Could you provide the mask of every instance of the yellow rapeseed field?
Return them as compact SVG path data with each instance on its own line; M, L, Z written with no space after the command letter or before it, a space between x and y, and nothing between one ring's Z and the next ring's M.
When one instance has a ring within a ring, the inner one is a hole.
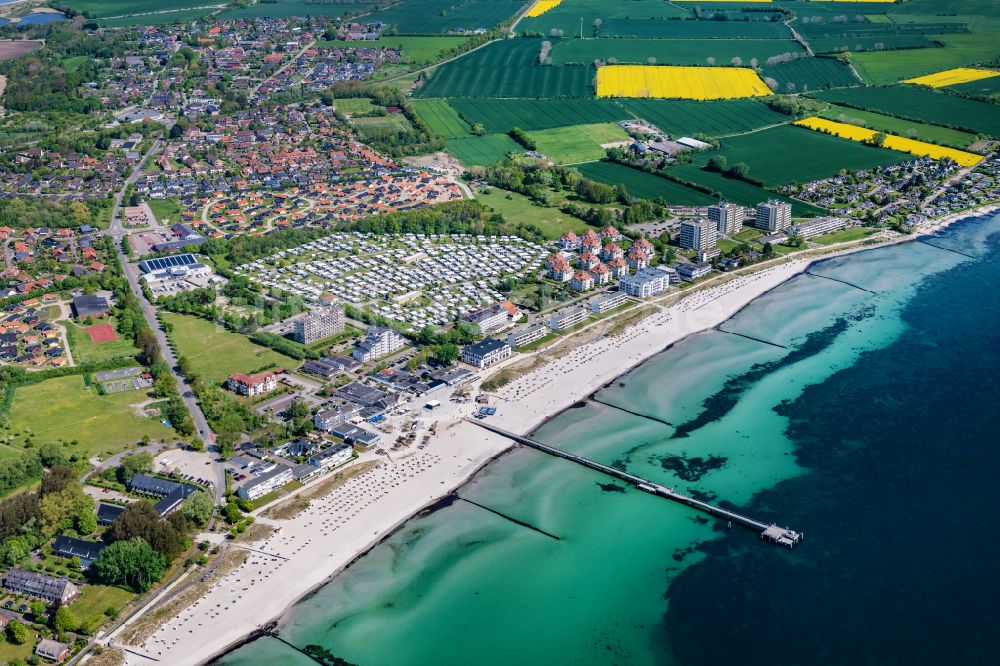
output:
M935 88L954 85L988 78L1000 76L1000 72L989 70L973 68L955 68L919 77L909 79L902 81L905 83L929 86Z
M539 0L526 12L525 17L536 17L541 15L559 5L562 0Z
M883 147L920 156L930 157L936 159L950 158L961 166L974 166L984 158L977 154L890 134L886 134ZM811 117L795 122L794 124L818 131L827 132L846 139L861 142L870 141L878 132L866 128L816 117Z
M771 95L771 91L754 70L747 68L626 65L606 65L597 69L597 97L666 98L703 100L741 98Z

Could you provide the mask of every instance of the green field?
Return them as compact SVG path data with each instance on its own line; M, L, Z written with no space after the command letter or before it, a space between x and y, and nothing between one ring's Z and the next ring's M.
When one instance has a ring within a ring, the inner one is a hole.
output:
M162 320L173 327L168 336L179 356L187 357L199 375L207 379L221 383L232 373L248 373L271 364L281 367L292 368L298 365L297 361L272 350L257 346L246 336L226 330L222 327L206 320L192 316L161 312Z
M717 193L719 198L735 203L748 206L752 206L772 198L789 202L792 206L792 215L796 217L816 216L825 213L823 209L773 193L756 185L738 179L730 178L718 173L706 171L698 166L689 164L670 167L668 171L673 175L686 181L695 183L710 188Z
M182 207L177 197L167 197L160 199L150 199L146 201L157 220L160 224L175 224L181 221Z
M317 47L337 48L377 47L393 49L401 51L401 62L423 65L440 59L454 49L469 40L459 36L387 36L383 35L379 40L360 42L354 41L317 41Z
M558 208L549 208L538 206L525 196L495 188L491 188L485 192L476 192L476 199L510 221L535 225L541 229L547 239L555 240L568 230L580 234L590 228L584 221L561 212Z
M710 195L658 176L612 162L594 162L575 166L585 178L612 185L624 184L629 194L646 199L661 198L671 205L694 206L716 203L716 199Z
M865 227L852 227L850 228L841 230L811 239L812 242L822 245L828 245L858 240L860 240L875 233L878 230Z
M853 73L848 65L842 61L830 58L805 58L771 67L765 67L763 73L764 77L774 79L778 84L777 93L792 93L860 85L861 83Z
M154 25L182 24L202 19L219 10L212 8L204 8L202 9L186 9L159 13L124 16L115 18L98 19L97 21L100 27L107 28Z
M484 136L472 136L449 140L447 144L447 150L467 166L482 166L492 164L502 159L510 152L523 152L524 148L518 144L505 134L488 134Z
M82 375L76 375L45 380L36 384L21 386L16 389L10 412L10 426L14 433L32 432L35 445L51 442L78 441L78 446L70 447L70 451L89 457L99 453L119 451L137 443L146 435L155 440L173 435L157 419L140 416L132 406L148 399L143 391L132 391L100 396L95 389L86 389Z
M246 7L239 7L226 10L219 16L224 19L270 17L281 18L292 16L320 16L339 17L349 12L355 15L376 7L380 3L369 0L360 0L353 2L342 0L333 3L311 2L304 0L276 0L272 2L262 3L258 2ZM204 2L200 4L216 4Z
M961 149L966 148L977 139L975 135L957 130L905 120L871 112L834 105L826 111L819 114L821 117L841 122L845 122L866 127L888 133Z
M422 98L447 97L594 97L592 82L594 70L590 67L541 66L537 61L542 41L538 39L510 39L492 43L467 55L436 68L427 82L415 95Z
M334 107L337 112L344 114L353 116L366 114L372 111L375 107L371 99L367 98L339 98L334 100Z
M852 54L851 59L863 78L876 85L892 84L901 79L909 78L956 67L971 65L988 61L1000 55L1000 42L992 31L979 33L942 35L933 37L945 45L941 48L878 52L872 51Z
M412 128L412 126L407 118L402 114L397 113L383 116L363 117L352 117L351 122L362 135L368 137L373 136L375 133L385 131L391 132L404 131Z
M139 352L130 339L121 337L113 341L97 343L92 341L85 327L81 326L74 322L66 320L58 322L67 328L67 332L74 361L78 365L84 363L99 361L115 358L133 357ZM107 323L115 326L114 318L108 318Z
M793 126L785 125L741 136L724 139L720 150L701 153L694 157L694 165L704 166L710 158L718 154L726 157L730 166L743 161L750 167L750 176L770 186L778 186L796 182L803 183L832 176L844 169L849 171L896 163L912 159L910 155L882 149Z
M366 16L364 20L370 22L379 21L391 25L401 34L429 35L447 33L463 29L467 31L490 28L513 16L524 3L519 0L466 0L460 3L453 0L407 0L382 11L376 11Z
M742 63L749 67L753 58L762 65L768 57L785 53L800 54L805 52L798 43L789 39L575 39L561 39L556 42L550 56L556 65L572 62L592 65L595 59L611 62L647 64L652 57L656 64L691 65L706 65L711 57L718 65L729 65L734 58L740 58Z
M85 55L78 55L65 58L61 61L61 66L68 72L75 72L85 63L93 59L89 56Z
M672 137L699 135L718 136L745 132L776 124L789 122L789 117L773 110L764 102L753 100L709 101L661 100L636 100L625 101L625 107L636 116L645 119Z
M997 100L1000 95L1000 77L992 77L957 85L948 86L948 90L956 91L963 94L980 96Z
M490 133L505 133L515 126L529 131L576 125L615 122L632 117L617 101L600 99L578 100L540 99L478 99L456 98L450 101L450 106L470 123L481 123Z
M900 85L882 88L867 87L818 93L815 97L829 102L933 124L947 126L974 132L1000 137L1000 106L986 102L967 99L941 91L935 91L920 86Z
M530 136L535 142L539 151L558 164L568 164L602 159L605 155L605 149L601 145L628 140L628 134L620 127L613 124L599 124L581 125L530 132Z
M415 100L414 104L419 115L433 132L450 139L468 136L470 128L458 115L446 100L435 99Z
M117 614L128 603L135 598L134 594L124 589L102 585L87 584L83 586L80 596L70 604L69 609L80 622L82 627L88 629L90 634L109 619L105 614L106 609L112 608Z
M170 0L167 6L152 6L148 0L68 0L65 4L81 12L87 12L95 17L119 16L132 14L145 13L160 10L178 10L202 7L210 3L203 0Z

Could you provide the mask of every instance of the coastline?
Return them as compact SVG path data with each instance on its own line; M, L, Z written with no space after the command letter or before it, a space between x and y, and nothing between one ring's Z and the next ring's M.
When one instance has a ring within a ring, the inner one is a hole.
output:
M582 344L555 360L515 380L496 393L501 409L494 419L502 427L526 435L694 333L718 327L755 300L823 260L898 243L917 241L963 219L988 215L1000 209L1000 205L990 205L939 218L913 234L896 237L873 246L856 245L814 257L787 260L766 269L744 273L724 283L688 294L668 307L657 303L658 312L636 323L614 338L602 338ZM485 467L518 446L488 433L466 422L446 422L433 439L429 451L452 457L451 464L436 464L431 477L411 488L410 498L393 491L391 507L389 494L355 523L373 519L364 529L375 535L347 552L332 553L334 569L321 577L304 575L272 581L273 589L263 598L283 607L277 614L267 609L268 619L252 617L272 604L256 605L226 617L228 623L241 633L214 631L196 641L185 635L187 645L169 653L173 663L210 663L258 637L282 628L296 603L310 596L402 527L408 520L429 510L473 479ZM308 528L304 515L290 520L261 521L290 530ZM177 615L153 635L176 633L186 620ZM126 654L127 663L146 664L150 661L132 652ZM468 457L470 447L477 447L474 457ZM416 457L413 453L399 457L403 460ZM452 411L460 414L462 406L452 407Z

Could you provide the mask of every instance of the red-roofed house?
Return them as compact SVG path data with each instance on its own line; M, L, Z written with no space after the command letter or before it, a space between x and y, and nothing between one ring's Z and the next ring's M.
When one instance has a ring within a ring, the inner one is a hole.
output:
M237 394L252 397L270 392L277 388L277 381L274 372L262 372L256 374L250 375L239 373L234 373L229 376L228 381L229 388Z

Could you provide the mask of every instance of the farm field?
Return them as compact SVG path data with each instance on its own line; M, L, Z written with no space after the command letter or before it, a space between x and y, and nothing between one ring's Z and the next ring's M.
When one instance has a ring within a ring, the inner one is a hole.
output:
M276 0L268 3L258 3L243 7L237 7L224 10L220 16L225 19L270 17L281 18L292 16L341 16L348 12L356 14L375 8L380 3L369 0L359 0L355 2L346 2L342 0L334 3L308 2L304 0ZM216 4L212 2L203 2L199 4Z
M538 206L525 196L497 188L491 188L487 190L476 192L476 200L502 215L508 220L516 220L521 223L533 224L540 228L547 239L556 240L568 230L580 234L591 228L584 221L564 213L557 208L549 208Z
M821 54L829 54L847 51L854 52L877 50L933 48L937 46L931 38L924 35L915 34L913 35L893 35L877 37L839 37L835 38L811 37L807 40L814 53ZM881 44L881 49L877 46Z
M468 31L479 29L488 29L513 16L524 3L519 0L467 0L462 3L456 3L452 0L406 0L382 11L371 12L364 19L369 22L380 21L395 27L400 34L430 35L447 33L461 29Z
M776 92L789 93L854 86L861 84L847 64L831 58L804 58L790 62L764 68L763 75L775 80L778 85Z
M956 68L902 81L902 83L928 86L934 88L957 85L1000 76L996 71L978 68Z
M789 117L773 110L764 102L759 100L691 101L683 100L637 100L623 101L625 108L636 116L644 119L673 137L698 135L719 136L744 132L789 121Z
M189 359L206 379L221 383L232 373L248 373L271 364L281 367L293 367L299 362L269 349L257 346L248 338L240 334L228 331L212 322L192 316L163 312L161 316L173 329L168 336L178 355Z
M536 17L525 17L518 23L517 30L521 33L538 33L549 35L552 30L563 30L566 36L578 36L582 18L586 37L592 37L594 19L600 18L604 23L599 31L601 36L610 37L632 36L638 31L640 35L657 34L656 27L666 22L661 20L670 17L685 17L691 14L685 9L655 0L632 0L627 3L609 3L602 0L566 0ZM614 30L607 25L613 21L626 21Z
M883 88L859 88L817 93L815 97L829 102L933 124L937 124L1000 137L1000 107L990 103L967 99L943 92L938 92L915 86L895 86Z
M69 0L66 4L81 12L88 12L95 17L121 16L169 9L174 10L192 9L215 3L198 0L170 0L168 6L154 6L147 0Z
M13 40L11 41L4 41L0 42L0 61L11 60L18 58L34 49L42 43L34 40ZM75 56L82 58L86 60L87 56ZM70 65L63 64L68 70ZM79 64L76 64L75 68L79 68ZM72 57L65 60L72 60Z
M468 136L470 128L449 105L446 100L434 99L432 100L417 100L413 103L419 115L435 133L450 139Z
M392 114L384 116L362 117L352 118L351 122L363 136L371 136L375 133L381 131L404 131L412 127L410 123L403 114Z
M444 54L466 42L466 38L458 36L383 36L378 39L364 42L366 47L374 47L396 49L401 51L401 62L421 65L433 62L441 58ZM357 46L357 42L353 42L338 40L322 40L317 42L317 47L344 47Z
M881 131L957 148L966 148L977 139L975 135L957 130L907 120L842 106L833 105L827 110L819 114L822 118L859 125Z
M949 158L962 166L973 166L982 160L983 156L956 149L944 147L890 134L885 136L883 146L889 149L910 154L937 159ZM878 132L869 129L816 117L796 121L795 125L803 127L859 142L870 142Z
M668 204L697 206L715 203L716 199L710 195L658 176L612 162L593 162L575 166L585 178L611 185L624 184L629 194L650 200L661 196Z
M597 160L602 159L605 155L604 144L626 141L629 136L619 125L606 124L579 125L531 132L530 136L537 145L537 150L559 164L565 164Z
M724 199L739 204L749 206L771 199L777 199L791 203L793 216L797 217L814 216L824 214L824 210L813 205L776 194L751 183L733 178L729 178L720 173L707 171L693 164L671 167L667 170L676 177L710 188Z
M505 157L509 151L523 152L523 148L507 135L502 134L488 134L484 136L471 136L447 141L447 150L467 166L482 166L491 164Z
M966 66L990 60L1000 55L1000 43L992 32L942 35L934 37L945 45L940 48L880 52L872 51L853 53L851 59L861 76L869 82L876 85L892 84L901 79L916 77L949 68Z
M654 64L691 65L706 65L710 60L721 65L729 65L734 58L740 58L743 65L749 66L752 59L756 59L762 64L770 57L784 53L799 54L804 52L799 44L790 39L581 39L564 39L556 41L551 53L552 62L557 65L573 62L591 64L596 58L607 62L613 59L621 63L647 64L649 57L655 58Z
M597 69L597 97L658 98L670 98L703 100L742 98L771 95L771 91L753 70L748 68L716 67L692 67L625 65L608 65Z
M36 446L45 443L77 440L80 444L69 449L88 457L99 453L116 452L136 444L146 435L153 439L171 436L172 431L166 429L157 419L139 415L133 405L148 400L143 391L130 391L100 396L95 388L86 389L82 375L73 375L45 380L36 384L21 386L16 389L10 409L10 427L15 432L31 432Z
M694 164L700 167L705 165L712 156L721 155L727 158L729 166L743 161L750 167L750 176L770 186L778 186L797 182L802 183L835 175L842 169L852 170L869 168L909 160L911 156L861 144L797 127L784 125L750 134L723 139L721 150L701 153L694 157Z
M455 98L449 101L450 106L470 123L482 123L489 133L503 133L516 126L529 131L548 129L573 125L613 122L630 118L630 114L617 102L610 100L598 100L520 99L516 100Z
M542 40L524 38L494 42L457 60L446 63L435 69L430 78L414 95L421 98L442 97L593 97L593 69L589 67L558 67L538 65L537 60Z
M1000 94L1000 77L991 77L991 78L950 86L946 89L968 95L974 95L996 99Z
M99 26L103 28L125 27L141 25L163 25L187 23L212 15L221 10L213 8L203 9L185 9L177 11L165 11L161 13L131 15L112 18L106 18L96 19Z
M65 320L57 323L66 327L74 362L79 365L84 363L100 361L115 358L132 357L139 353L129 338L119 336L116 340L97 343L93 342L86 328L72 321Z

